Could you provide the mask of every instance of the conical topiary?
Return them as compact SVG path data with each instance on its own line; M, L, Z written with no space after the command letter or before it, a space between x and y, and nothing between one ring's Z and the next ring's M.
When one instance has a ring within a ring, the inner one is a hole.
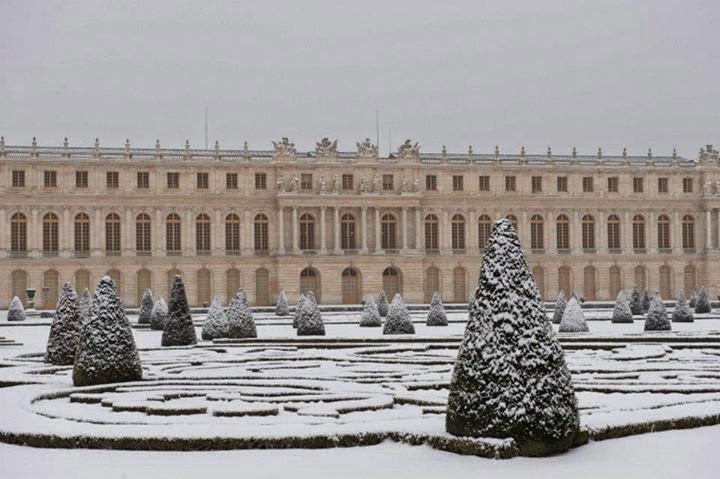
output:
M138 324L149 324L151 320L151 316L154 305L155 304L153 299L151 289L146 289L143 295L141 302L138 319Z
M378 311L381 317L386 317L389 311L389 306L385 290L383 288L379 294L376 304L378 309Z
M707 290L705 287L701 287L701 288L697 297L697 301L694 309L697 314L707 313L711 313L711 307Z
M228 329L227 337L232 338L257 338L257 332L251 308L250 308L245 291L241 287L238 291L228 307L226 314Z
M61 293L51 327L47 344L45 359L46 362L57 365L69 365L73 364L78 345L81 328L81 323L79 311L79 302L78 297L70 282L66 282Z
M151 317L150 328L153 330L164 330L165 325L167 321L168 315L168 307L166 303L162 297L155 302L153 309L151 313Z
M447 318L443 303L439 292L434 292L431 303L429 309L426 321L426 326L447 326L448 324Z
M644 313L641 296L639 291L637 287L633 287L631 294L630 303L630 308L633 315L640 315Z
M276 315L281 316L285 316L289 315L289 309L287 296L284 290L282 290L279 295L277 300L276 307Z
M642 301L643 311L646 312L648 311L650 307L651 299L649 293L647 289L645 289Z
M680 291L677 298L675 307L672 316L672 322L694 322L694 317L693 312L685 298L684 292Z
M298 323L297 336L316 335L325 335L325 331L324 324L322 320L321 313L313 292L309 291L302 306L301 314Z
M221 302L219 298L215 297L210 305L202 331L201 336L203 340L209 340L227 337L229 333L229 326L226 315Z
M567 301L565 297L564 291L560 291L556 299L555 307L552 322L555 324L560 324L567 304Z
M7 318L8 321L24 321L26 318L26 314L24 308L20 299L16 295L11 301L8 311Z
M161 343L162 346L178 346L193 345L197 343L197 339L195 330L187 301L184 284L180 276L176 275L173 280L170 297L170 301L168 309L168 316L164 326Z
M514 438L521 453L527 455L544 455L563 451L571 447L579 428L577 401L562 349L545 314L542 301L514 229L508 220L502 219L495 223L486 248L481 269L476 303L470 316L454 368L450 386L446 419L447 432L459 436Z
M573 296L568 302L559 327L559 332L588 332L589 330L584 314L578 300Z
M618 293L613 313L611 323L633 323L633 314L631 310L630 305L624 292L622 290Z
M693 290L690 297L689 306L694 309L696 307L697 301L697 291L695 290Z
M415 334L415 329L410 317L407 307L400 293L396 293L389 307L383 330L383 334L387 335L402 334Z
M306 299L305 294L300 294L296 305L294 311L293 324L293 328L297 329L301 314L302 314L302 308L304 303Z
M91 311L92 297L88 289L86 287L79 298L79 315L82 328L90 319L91 315Z
M380 327L382 324L382 320L380 316L374 299L372 295L369 295L364 303L364 306L359 326L364 327Z
M89 321L83 325L74 361L73 376L73 384L78 386L142 380L142 369L129 321L126 315L112 279L108 276L103 276L97 285L91 305Z
M671 330L671 324L668 317L666 309L662 300L660 297L659 293L655 293L650 305L649 309L646 315L644 329L646 331L660 331Z

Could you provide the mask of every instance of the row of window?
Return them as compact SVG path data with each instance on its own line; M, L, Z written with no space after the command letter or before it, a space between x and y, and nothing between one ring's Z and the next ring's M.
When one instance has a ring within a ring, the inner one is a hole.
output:
M180 189L180 172L166 172L166 185L168 189ZM110 189L119 189L119 171L108 171L106 175L106 187ZM300 190L313 191L313 173L302 173L300 177ZM57 172L53 170L44 171L44 187L49 188L57 188ZM12 170L12 187L25 187L25 170ZM75 171L75 188L88 188L88 171ZM196 177L196 189L209 189L209 172L197 172ZM137 181L136 185L138 189L148 189L150 185L149 172L137 172ZM543 193L543 176L531 176L530 181L531 193ZM382 191L391 191L395 189L394 174L382 174ZM267 173L255 173L255 190L267 190ZM238 190L238 173L226 173L226 190ZM437 175L425 175L425 191L438 191ZM479 175L478 180L478 191L491 191L490 175ZM505 191L510 192L517 191L517 178L513 175L504 176ZM645 177L632 177L633 193L643 193L645 189ZM607 192L612 193L619 193L619 176L607 177ZM587 176L582 178L582 191L588 193L595 192L594 177ZM452 175L452 190L457 192L465 190L463 175ZM669 193L669 177L659 177L657 181L657 192L661 194ZM556 192L568 192L568 176L557 176L556 181ZM354 190L354 176L350 174L342 174L342 190ZM693 178L682 178L683 193L693 193Z

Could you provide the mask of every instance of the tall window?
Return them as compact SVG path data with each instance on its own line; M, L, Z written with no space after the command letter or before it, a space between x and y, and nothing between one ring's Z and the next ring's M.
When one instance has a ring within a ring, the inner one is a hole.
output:
M544 250L544 226L543 219L540 215L536 214L531 217L531 250Z
M179 189L179 173L177 172L168 172L167 175L167 188L170 189Z
M458 191L463 191L464 187L464 177L461 175L453 175L452 178L452 190L457 192Z
M658 243L658 248L661 250L668 250L671 248L670 237L670 221L668 215L662 215L658 217L657 227Z
M106 173L106 187L110 189L115 189L119 188L119 172L115 171L110 171Z
M313 292L317 301L318 301L321 293L320 278L319 272L316 269L309 267L302 269L300 276L300 293L305 294L309 292Z
M505 191L509 192L512 191L516 191L516 177L514 176L505 176Z
M569 267L563 264L558 270L558 282L560 291L565 292L568 297L572 293L571 271Z
M425 272L424 285L424 303L430 303L435 292L439 292L440 288L440 274L438 268L434 266L430 266Z
M151 219L149 215L141 212L136 218L136 253L143 254L150 253L152 249L151 242Z
M557 217L556 222L556 246L559 251L567 251L570 249L569 226L569 220L567 216L562 214Z
M568 178L565 176L558 176L557 179L557 191L560 192L568 192Z
M693 191L693 178L683 178L682 182L683 186L683 192L686 193L692 193Z
M205 268L199 270L196 274L197 296L196 304L204 306L208 306L211 300L212 291L211 282L211 274L209 270Z
M478 178L478 187L479 191L490 191L490 176L488 175L480 175Z
M642 193L644 189L644 178L642 177L633 177L633 192L636 193Z
M89 253L90 247L90 229L89 216L85 213L80 213L75 216L74 225L74 245L76 254L85 255Z
M59 248L59 221L57 215L53 213L47 213L43 218L43 254L49 256L57 255Z
M240 249L240 219L238 215L231 213L226 216L225 221L225 245L226 253L233 254L239 253Z
M682 219L682 234L683 248L687 250L695 250L695 224L694 217L690 215L684 215Z
M315 221L313 216L308 213L304 213L299 217L300 235L300 250L314 250L315 238L314 234L315 230Z
M262 214L257 214L254 220L254 250L259 253L264 253L268 251L268 219L266 215Z
M121 227L120 216L115 213L110 213L105 220L105 246L106 254L112 255L120 253L121 245L120 247Z
M359 274L355 268L347 268L341 272L341 286L342 300L343 304L356 304L360 302L360 287Z
M300 176L300 186L301 190L306 191L311 191L313 188L313 175L310 173L302 173Z
M635 284L641 291L645 289L647 284L646 280L647 276L646 275L646 271L644 267L638 264L634 270L634 276Z
M463 216L459 214L457 214L452 217L451 222L451 232L452 250L465 250L465 220Z
M382 177L382 183L383 191L392 191L394 188L394 175L390 174L383 174Z
M208 189L209 187L209 174L206 172L198 172L196 175L196 183L197 189Z
M341 231L341 248L345 250L352 250L356 249L356 222L354 216L347 213L342 215L340 223Z
M75 174L76 182L75 186L77 187L75 188L88 188L88 171L76 171Z
M596 299L596 271L594 267L589 265L584 268L584 295L585 299L591 301Z
M542 177L540 176L532 176L531 179L531 192L534 193L538 193L542 192Z
M198 255L209 255L211 250L211 224L209 215L203 213L197 216L196 221L196 251Z
M643 216L638 214L634 216L632 221L633 235L633 248L636 250L643 250L646 248L645 235L645 220Z
M692 291L696 290L696 268L692 265L687 265L684 269L684 287L686 295L690 295Z
M27 220L25 215L19 212L12 215L11 220L11 251L14 253L27 253Z
M582 219L582 246L584 250L590 251L595 250L595 221L592 215L584 215Z
M618 216L613 214L608 217L607 221L608 249L611 250L621 250L620 221Z
M53 188L57 187L57 171L53 170L48 170L44 171L44 187L49 188Z
M669 266L665 264L660 267L659 272L659 291L662 299L670 299L672 296L672 270Z
M149 187L149 172L137 172L137 188L140 189L148 189Z
M593 177L583 177L582 182L583 188L583 192L587 193L595 191L594 190L594 186Z
M478 219L478 247L481 251L485 249L491 232L492 226L492 222L491 218L487 215L480 215Z
M381 219L381 245L382 249L397 249L396 238L396 220L394 216L390 214L385 214Z
M166 250L170 253L179 253L181 250L181 220L179 214L172 213L166 217Z
M608 188L608 192L611 193L618 193L619 191L619 178L617 177L608 177L607 182Z
M15 187L24 187L25 185L25 171L23 170L13 170L12 173L12 186Z
M354 178L353 174L343 174L342 177L342 189L345 191L353 191L354 189Z
M439 230L438 224L438 220L437 216L431 214L425 217L425 250L438 250L439 248L438 234Z
M266 190L267 188L267 177L266 173L255 173L255 189L258 190Z
M435 175L426 175L425 178L425 190L428 191L437 191L437 176Z
M622 277L620 268L616 265L612 265L609 270L609 288L610 298L616 298L618 294L622 288L621 283L622 285Z
M237 190L238 188L238 174L236 173L226 173L226 189L229 190Z
M669 191L669 179L666 177L661 177L663 178L658 178L658 193L667 194Z
M382 276L382 287L386 292L388 297L393 297L397 293L402 293L402 279L401 272L397 268L393 267L388 267L383 271Z

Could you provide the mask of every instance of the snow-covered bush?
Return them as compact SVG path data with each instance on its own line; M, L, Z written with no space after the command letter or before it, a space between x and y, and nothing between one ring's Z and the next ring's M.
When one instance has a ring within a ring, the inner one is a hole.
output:
M289 315L289 309L287 296L284 290L282 290L279 295L277 300L276 307L276 315L281 316L285 316Z
M245 291L241 287L238 291L228 307L226 314L226 318L228 326L227 332L227 337L232 338L257 338L257 332L251 308L250 308Z
M677 298L675 307L672 316L672 322L694 322L694 317L693 312L686 300L685 296L683 291L680 291Z
M556 299L555 307L552 322L555 324L560 324L567 304L567 301L565 297L564 291L560 291Z
M378 311L381 317L386 317L389 310L389 306L385 290L383 288L379 294L376 304L377 305Z
M56 309L50 331L46 350L45 361L52 364L59 365L69 365L73 364L79 340L81 325L78 296L70 282L66 282L63 287Z
M151 313L151 320L150 325L151 329L156 330L163 330L167 321L168 313L168 307L166 303L162 297L155 302L153 309Z
M167 319L164 326L161 343L162 346L177 346L192 345L197 343L197 339L195 330L187 301L186 293L182 279L178 274L174 278L171 290Z
M644 312L646 312L650 309L651 299L647 288L645 290L643 295L642 304Z
M611 323L633 323L633 314L631 310L630 305L624 292L622 290L618 293L613 313Z
M360 326L363 327L378 327L382 326L382 320L380 316L374 299L372 295L369 295L365 301L363 306L363 311L361 315Z
M306 299L305 294L300 294L296 305L294 311L293 324L293 328L297 329L301 314L302 314L302 308L304 303Z
M222 303L218 297L215 297L210 305L202 331L201 336L203 340L210 340L218 338L223 338L228 336L229 325L226 316Z
M297 329L297 336L316 335L325 335L325 330L321 315L320 309L315 299L314 292L310 291L306 293L306 297L302 307Z
M689 306L694 309L696 307L697 301L697 291L695 290L693 290L690 297Z
M150 323L152 311L154 306L154 302L151 290L150 289L146 289L143 295L141 302L138 319L138 324L148 324Z
M704 313L711 313L711 307L707 290L705 287L701 287L700 291L697 297L697 301L695 307L695 313L699 314Z
M645 331L656 331L671 330L671 324L665 307L660 295L656 292L652 300L646 316L644 328Z
M20 299L16 295L11 301L8 312L7 319L9 321L24 321L26 318L26 314L24 308Z
M576 297L571 297L567 304L563 317L559 326L559 332L588 332L589 330L584 314Z
M477 305L470 316L454 367L449 391L446 426L449 433L459 436L514 438L524 455L543 455L567 450L572 444L579 427L577 401L562 349L546 317L542 301L514 229L507 219L496 222L486 248L480 273Z
M73 367L73 384L79 386L142 380L142 370L130 324L119 298L113 280L108 276L103 276L97 285L91 305L89 321L82 328Z
M644 311L642 303L641 296L637 287L633 287L631 294L630 303L630 308L633 315L640 315L644 313Z
M448 324L447 318L443 303L439 292L435 292L433 295L431 304L430 305L426 321L426 326L447 326Z
M415 334L415 329L410 317L407 307L400 293L396 293L389 307L383 330L383 334Z
M79 315L82 328L90 319L90 310L92 302L92 297L88 289L85 288L79 298Z

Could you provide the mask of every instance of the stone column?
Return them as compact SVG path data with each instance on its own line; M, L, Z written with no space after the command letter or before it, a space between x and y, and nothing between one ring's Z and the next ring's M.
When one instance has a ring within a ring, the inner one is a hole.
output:
M6 211L4 208L0 208L0 253L8 249L6 236L9 234L10 228L7 228L6 223ZM0 257L3 257L5 255L0 254Z
M402 211L401 221L402 227L402 248L403 252L406 252L408 248L407 233L407 208L403 206Z
M720 209L717 210L718 216L718 232L717 230L718 236L718 243L716 246L719 250L720 248Z
M361 209L361 253L366 254L368 253L367 238L367 207L363 206Z
M416 207L415 210L416 229L415 232L415 249L421 252L423 248L422 239L422 233L423 227L421 215L421 209L418 207Z
M547 229L546 235L548 239L548 242L546 246L546 252L549 254L556 254L557 250L557 227L556 223L557 213L554 211L548 211L546 214L546 220L545 224ZM546 284L546 292L553 292L547 288Z
M27 235L29 255L32 256L40 256L39 251L42 245L41 243L42 239L42 231L38 219L39 213L37 209L33 209L31 212L31 217L27 226Z
M381 227L380 212L379 208L375 207L375 253L382 253L381 234Z
M278 255L285 255L284 234L284 207L279 207L277 215L278 219Z
M159 256L165 256L166 237L165 239L166 229L163 220L163 215L161 210L156 210L156 214L155 225L151 229L151 239L154 239L155 249L154 255Z
M66 251L65 256L72 256L72 251L74 247L74 243L73 241L74 237L71 231L70 211L67 207L63 211L63 225L61 229L61 239L64 238L64 245L65 246L61 245L61 256L64 249L65 253Z
M242 255L252 255L254 248L254 227L251 216L251 211L246 209L241 214L241 226L240 230L241 252Z
M571 250L572 254L577 255L582 253L582 231L580 219L580 213L576 210L573 214L572 221L571 236Z
M596 245L598 249L598 254L607 254L608 250L607 233L607 213L604 211L600 211L595 214L596 220L596 224L599 231L597 232L599 235L596 239ZM609 289L606 293L606 297L609 293ZM605 275L601 275L601 279L602 277Z
M467 229L466 233L468 236L467 250L469 254L476 255L478 251L479 247L478 228L478 218L479 214L477 210L472 210L467 213L466 225Z
M519 219L519 225L521 244L524 249L531 251L531 239L530 230L527 211L523 210Z
M439 246L441 254L448 254L451 246L450 237L450 226L448 218L448 213L447 209L443 209L440 216L439 235Z
M211 227L211 240L215 240L212 242L215 255L223 255L224 248L224 244L225 232L224 223L221 210L217 209L215 212L215 217L214 226Z
M671 234L673 238L672 247L674 254L682 253L682 224L678 210L673 213L673 217Z
M633 230L632 219L629 211L626 211L623 216L624 221L621 225L622 245L621 243L622 249L624 254L628 255L633 254Z
M94 220L90 226L90 256L101 256L105 245L105 232L104 223L100 209L95 209Z
M185 213L185 227L183 228L185 232L184 236L181 241L181 246L185 246L183 248L185 256L195 256L195 244L196 242L193 236L194 228L193 229L194 223L193 212L188 209Z
M334 254L341 254L340 231L340 210L336 205L334 208L334 226L333 231L334 237L333 235L334 241Z
M320 213L320 254L327 254L326 231L326 207L322 205Z
M124 251L123 256L131 256L134 249L136 245L134 244L133 239L134 227L133 214L131 210L126 210L125 221L125 238Z
M708 209L706 212L706 236L705 249L707 250L711 249L712 243L712 234L711 229L712 221L711 210Z
M298 243L298 220L297 207L293 207L292 210L292 254L299 254Z
M656 254L659 252L658 231L658 219L657 214L654 210L648 213L649 222L648 220L649 231L645 234L649 234L648 249L648 254Z

